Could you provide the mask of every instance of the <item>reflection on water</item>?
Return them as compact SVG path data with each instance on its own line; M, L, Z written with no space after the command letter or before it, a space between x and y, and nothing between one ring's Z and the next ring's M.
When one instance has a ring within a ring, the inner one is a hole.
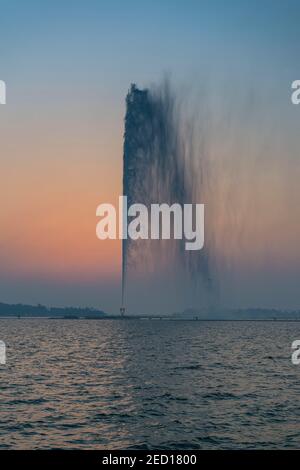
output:
M80 320L0 319L0 339L5 341L7 349L7 365L0 366L1 386L0 417L0 448L77 448L114 449L137 448L164 449L300 447L299 379L300 369L290 363L290 343L300 335L300 325L296 323L248 322L196 322Z

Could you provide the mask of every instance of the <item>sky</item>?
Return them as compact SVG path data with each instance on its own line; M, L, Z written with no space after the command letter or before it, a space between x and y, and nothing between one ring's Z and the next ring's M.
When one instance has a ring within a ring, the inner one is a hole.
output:
M132 82L144 87L161 81L166 74L181 93L192 95L199 122L205 130L215 178L214 199L210 214L214 218L216 253L222 267L224 305L299 308L300 240L299 179L299 135L300 107L291 104L291 82L300 78L299 61L299 2L292 0L230 0L226 1L206 0L144 0L136 1L72 0L0 0L0 78L7 84L7 105L0 105L0 201L0 301L55 305L94 306L116 314L120 301L121 246L120 241L101 241L96 238L96 207L103 202L116 203L122 191L122 151L126 94ZM230 205L234 223L229 224L224 214L228 214L225 203Z

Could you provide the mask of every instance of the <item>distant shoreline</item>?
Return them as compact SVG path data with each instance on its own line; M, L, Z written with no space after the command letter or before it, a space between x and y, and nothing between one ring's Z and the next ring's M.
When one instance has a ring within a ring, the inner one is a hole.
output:
M137 320L178 321L204 321L208 322L219 321L261 321L284 322L300 322L300 310L285 310L261 308L226 309L216 311L200 310L191 308L186 310L168 314L155 313L134 315L129 313L123 315L106 313L102 310L88 307L47 307L43 305L11 304L0 302L0 318L13 318L28 319L37 318L75 320L120 320L124 321Z
M127 316L124 317L115 315L99 317L65 317L61 316L51 317L46 316L16 315L10 315L8 316L0 315L0 320L7 320L11 319L20 320L31 320L35 319L44 320L49 320L84 321L98 320L105 321L117 320L122 321L154 321L161 322L159 321L186 322L272 322L276 323L289 322L300 322L300 319L285 318L239 318L241 319L233 318L175 318L171 316L165 316L159 317L148 315L150 316L141 316L137 315Z

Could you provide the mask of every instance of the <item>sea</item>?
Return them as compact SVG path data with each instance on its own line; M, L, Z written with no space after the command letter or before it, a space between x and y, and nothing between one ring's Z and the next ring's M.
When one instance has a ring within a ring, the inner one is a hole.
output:
M147 449L151 450L300 448L300 367L291 363L291 343L300 337L300 322L266 321L203 321L32 319L1 318L0 323L0 339L6 343L6 364L0 366L0 449Z

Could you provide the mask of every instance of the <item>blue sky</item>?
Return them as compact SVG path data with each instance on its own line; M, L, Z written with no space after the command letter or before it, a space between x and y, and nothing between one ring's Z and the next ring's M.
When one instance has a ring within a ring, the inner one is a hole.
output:
M94 210L99 203L115 201L121 189L122 147L124 100L131 81L143 86L159 82L167 72L176 86L195 91L204 84L216 114L223 108L234 108L232 135L239 136L234 143L225 143L238 160L242 151L245 155L250 133L256 144L244 158L250 164L254 154L267 147L263 164L257 166L257 200L268 213L268 224L256 228L263 240L271 240L272 250L267 256L272 261L270 269L265 264L247 274L243 265L236 277L243 280L236 303L250 305L253 299L258 306L297 306L300 302L295 280L300 271L296 239L300 233L295 202L299 196L297 185L299 170L298 148L299 108L290 104L290 86L292 81L300 78L299 61L299 24L300 2L292 0L229 0L225 1L163 0L141 1L0 0L0 79L7 81L8 105L0 110L0 137L3 149L1 157L3 181L0 196L6 202L2 216L2 236L0 240L0 299L8 301L43 302L50 304L89 304L115 311L118 304L113 293L119 287L120 259L120 245L99 249L94 238ZM16 220L20 217L23 224L23 235L18 232ZM281 205L276 219L272 203ZM265 289L261 290L261 278L269 281ZM279 247L290 247L285 257ZM260 180L263 172L266 176L265 181Z

